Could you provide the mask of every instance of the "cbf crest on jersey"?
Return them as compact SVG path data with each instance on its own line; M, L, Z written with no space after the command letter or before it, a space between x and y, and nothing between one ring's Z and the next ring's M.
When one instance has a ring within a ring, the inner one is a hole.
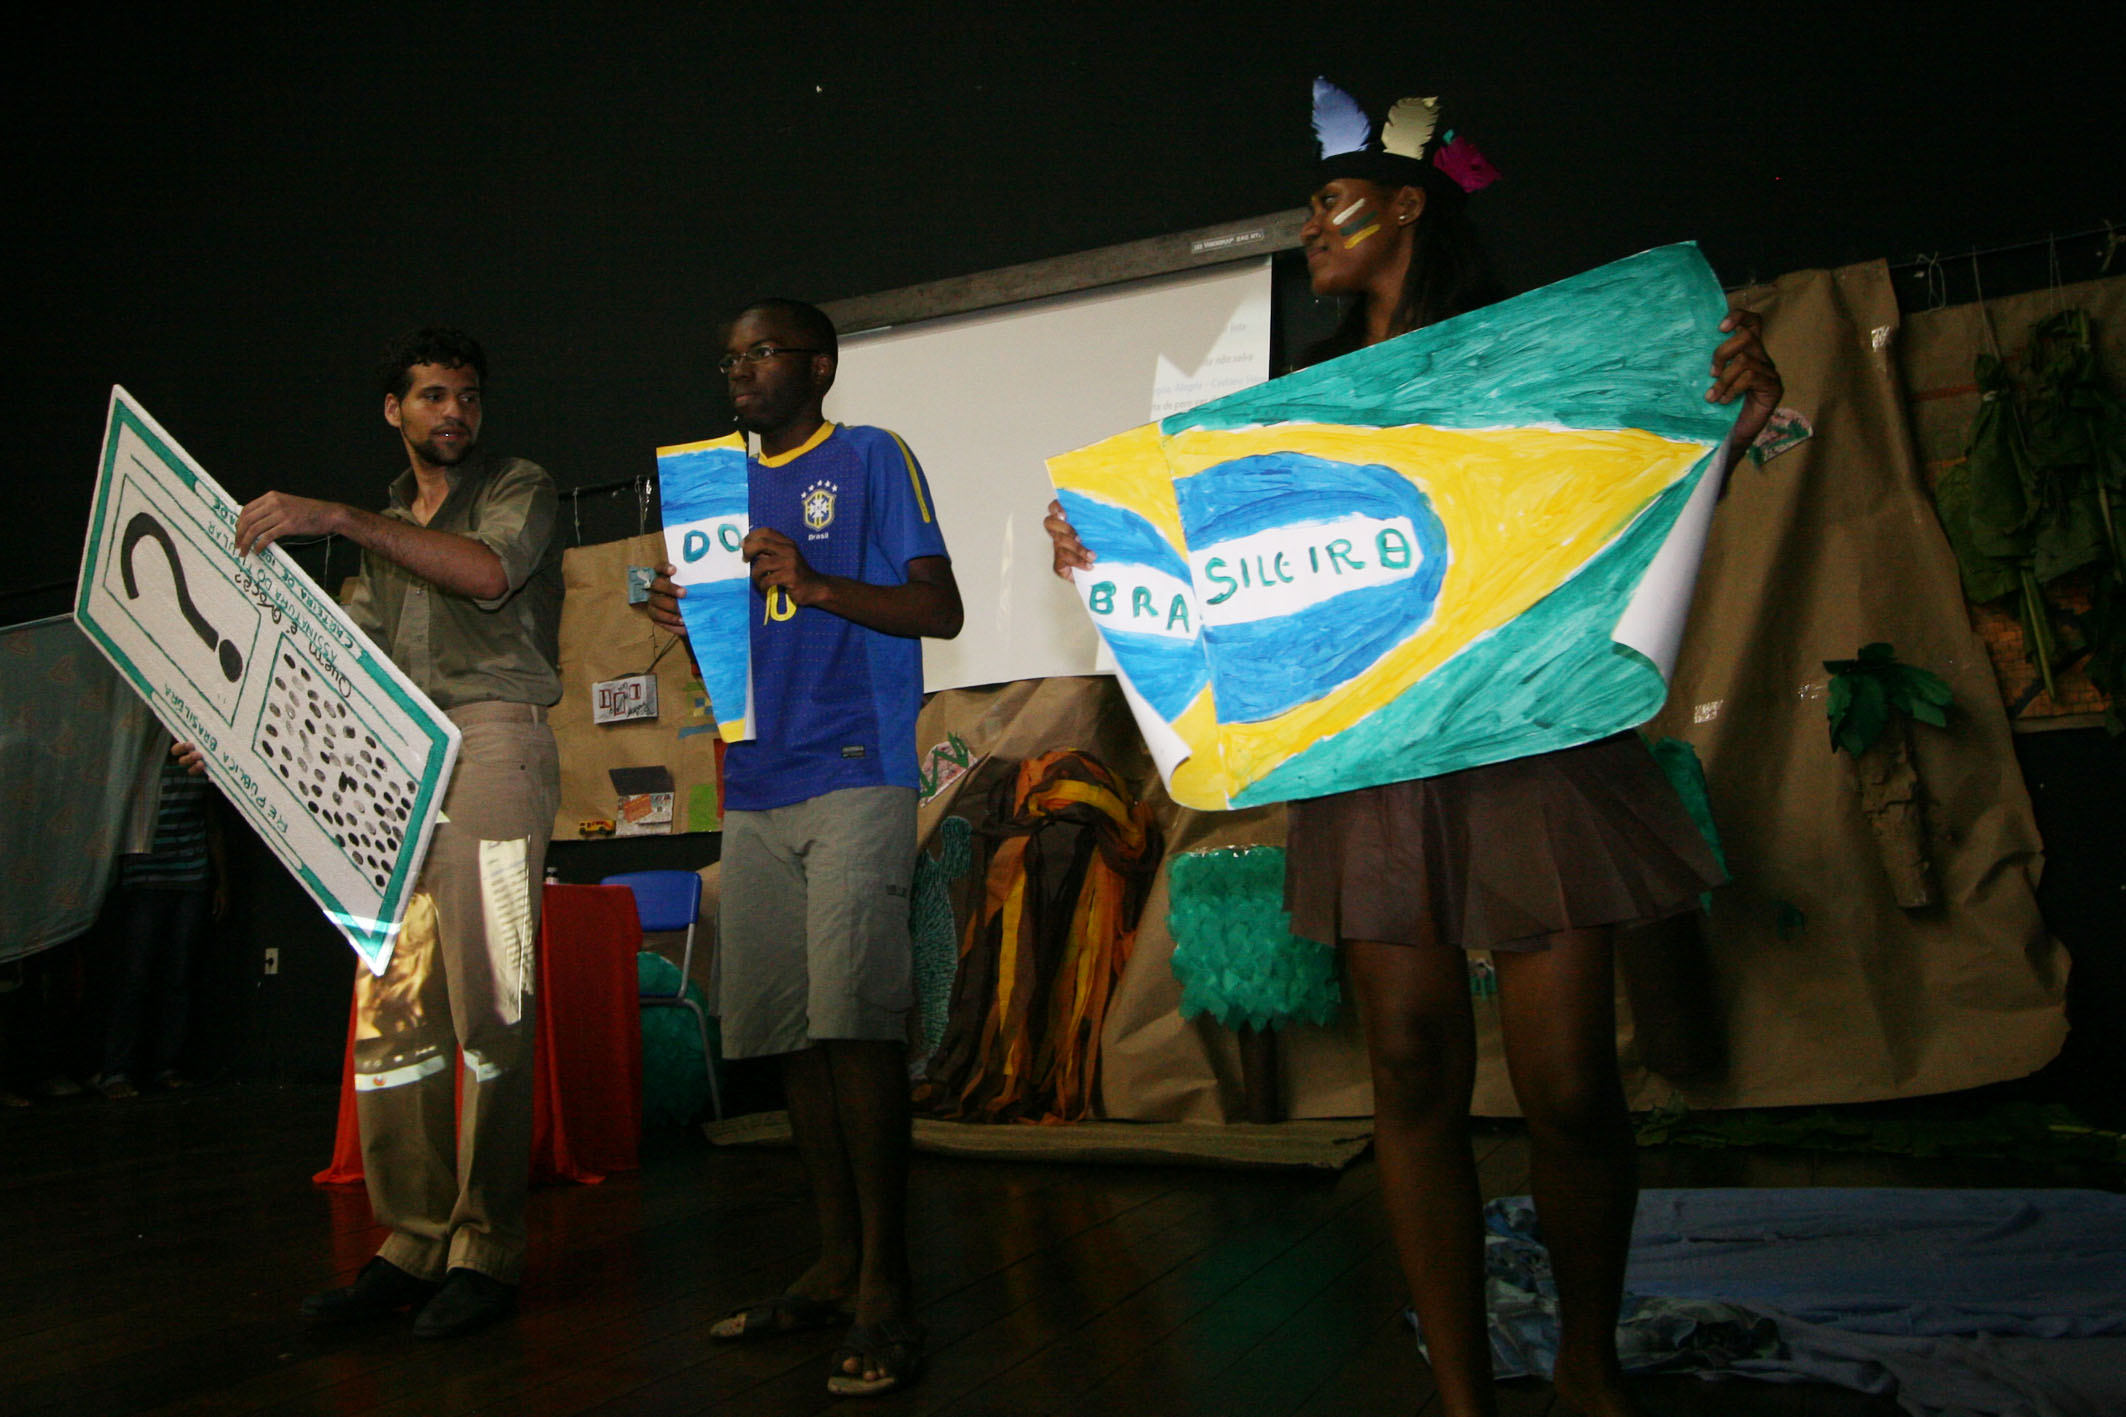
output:
M1707 368L1728 304L1695 246L1664 247L1134 429L1047 463L1066 513L1098 560L1074 582L1120 667L1126 692L1176 802L1198 808L1257 805L1435 774L1585 743L1645 721L1663 702L1719 480L1717 461L1739 409L1706 402Z
M813 483L806 488L801 504L803 519L809 529L816 532L825 530L834 520L837 495L837 488L833 482L824 479Z

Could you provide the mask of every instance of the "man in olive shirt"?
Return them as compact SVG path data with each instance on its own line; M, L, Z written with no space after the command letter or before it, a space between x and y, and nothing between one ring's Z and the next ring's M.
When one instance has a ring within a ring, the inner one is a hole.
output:
M556 651L562 590L554 482L536 465L479 451L485 357L477 342L455 330L425 327L394 341L381 370L385 420L398 432L408 459L382 514L272 491L245 505L236 524L239 550L253 553L283 537L336 533L364 547L362 585L347 607L352 618L462 730L461 752L387 973L380 979L357 967L356 1086L367 1185L375 1216L392 1234L351 1286L306 1298L303 1313L319 1322L356 1322L416 1307L415 1333L439 1338L476 1330L513 1312L523 1260L532 1106L534 951L543 860L558 799L557 756L545 709L561 697ZM454 1120L455 1057L463 1049L463 1120Z

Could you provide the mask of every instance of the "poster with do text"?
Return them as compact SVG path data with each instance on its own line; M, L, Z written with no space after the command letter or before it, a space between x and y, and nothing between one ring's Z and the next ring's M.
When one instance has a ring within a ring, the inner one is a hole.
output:
M77 623L176 738L202 748L208 774L335 924L371 971L383 974L411 896L459 747L459 732L278 545L245 557L234 549L238 504L121 388L114 386L75 606Z
M747 741L755 736L749 633L751 582L742 547L749 530L748 461L743 435L733 434L716 439L656 449L666 558L673 567L672 581L686 591L679 608L719 733L725 742Z

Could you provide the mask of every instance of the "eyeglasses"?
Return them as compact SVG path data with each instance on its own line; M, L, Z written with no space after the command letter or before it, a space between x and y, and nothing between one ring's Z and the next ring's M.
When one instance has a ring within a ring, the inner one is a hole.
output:
M728 354L717 362L717 369L727 375L743 365L751 365L783 355L808 355L824 353L821 349L782 346L770 343L760 343L740 353Z

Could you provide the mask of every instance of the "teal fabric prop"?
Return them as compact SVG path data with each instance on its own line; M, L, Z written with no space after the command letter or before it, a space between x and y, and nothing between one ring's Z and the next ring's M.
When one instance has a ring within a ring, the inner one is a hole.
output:
M1490 999L1496 998L1498 991L1496 970L1489 957L1472 951L1468 962L1471 998Z
M147 839L128 840L129 824L152 826L159 767L169 742L146 706L66 615L0 629L0 791L8 825L0 858L0 965L73 939L94 925L122 851L147 849ZM145 815L133 809L145 797Z
M690 1011L678 1008L653 1008L642 1011L643 1067L643 1126L688 1126L709 1112L710 1093L695 1020ZM653 951L638 952L638 991L671 995L680 976L677 965ZM709 1018L710 1047L720 1055L720 1038L716 1018ZM689 980L686 995L704 1003L701 987Z
M971 825L964 817L947 816L939 826L940 851L935 859L925 852L918 855L911 894L911 944L921 1039L919 1050L910 1060L911 1077L917 1075L944 1037L958 962L958 934L951 899L951 885L972 866Z
M1208 1013L1225 1027L1279 1028L1298 1019L1326 1025L1341 1002L1333 948L1292 935L1283 902L1285 852L1279 847L1246 847L1187 853L1172 858L1169 865L1170 931L1176 944L1170 964L1183 989L1180 1011L1185 1019Z
M1682 801L1689 815L1700 831L1724 874L1731 874L1712 815L1708 786L1702 763L1692 745L1681 739L1666 738L1650 743L1650 750ZM1710 910L1711 892L1701 893L1701 908Z

